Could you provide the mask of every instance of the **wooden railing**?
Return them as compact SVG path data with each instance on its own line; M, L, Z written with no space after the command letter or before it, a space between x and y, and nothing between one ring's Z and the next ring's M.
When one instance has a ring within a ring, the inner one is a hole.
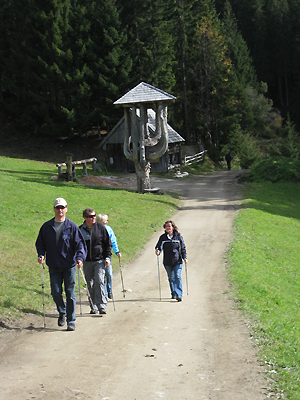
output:
M197 162L202 161L205 157L206 150L205 150L201 152L191 156L185 156L184 159L184 165L190 165Z
M83 167L84 176L85 175L87 175L87 164L92 164L93 170L94 171L96 171L96 166L97 158L89 158L91 159L86 159L78 161L72 161L72 170L74 170L76 165L82 165ZM58 174L59 176L63 175L62 168L67 166L67 163L59 163L55 165L58 167Z

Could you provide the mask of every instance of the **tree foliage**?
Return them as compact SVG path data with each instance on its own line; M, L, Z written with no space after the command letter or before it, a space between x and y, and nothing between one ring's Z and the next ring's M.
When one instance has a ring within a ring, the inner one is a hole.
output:
M142 80L177 96L177 102L169 110L169 121L180 134L185 137L187 143L210 143L217 151L232 145L244 165L249 165L253 145L257 147L256 155L265 150L267 154L289 154L293 157L299 157L297 128L300 122L298 114L300 83L298 68L300 56L300 30L299 26L300 6L296 0L251 0L244 2L237 0L134 0L130 2L123 0L32 0L25 2L18 0L3 0L0 12L0 103L2 112L22 132L65 136L84 135L92 129L110 129L121 116L112 103ZM263 145L258 146L259 139Z

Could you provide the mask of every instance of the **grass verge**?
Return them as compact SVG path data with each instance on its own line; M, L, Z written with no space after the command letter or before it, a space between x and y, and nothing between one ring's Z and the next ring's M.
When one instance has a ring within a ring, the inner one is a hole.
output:
M38 232L42 224L54 216L53 205L55 197L64 197L68 203L67 217L79 225L83 222L82 212L85 207L93 207L97 213L108 213L110 226L114 229L122 256L122 262L124 266L133 258L165 220L174 214L179 204L179 199L169 195L139 194L132 191L107 189L103 187L82 186L74 182L51 181L50 177L58 172L55 164L4 157L0 157L0 185L1 189L0 200L1 207L0 230L0 258L2 262L0 268L0 318L4 320L13 319L23 315L27 312L42 315L43 310L42 303L41 272L35 248L35 243ZM54 305L50 295L48 271L44 275L47 308ZM113 254L112 261L115 271L119 268L117 257Z
M275 382L274 389L280 398L284 398L296 400L300 399L300 330L299 307L300 265L299 257L300 251L300 185L296 183L290 183L282 182L274 184L266 182L248 184L244 191L245 205L235 221L235 229L234 238L228 254L228 271L229 279L233 283L235 296L241 310L253 320L253 334L258 344L261 358L265 364L267 371Z

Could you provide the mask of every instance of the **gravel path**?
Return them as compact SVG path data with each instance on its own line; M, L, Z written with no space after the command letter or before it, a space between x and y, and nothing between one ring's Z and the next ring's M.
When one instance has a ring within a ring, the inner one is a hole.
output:
M156 233L145 247L140 257L123 269L124 280L127 291L124 300L119 274L114 277L115 312L111 300L108 306L108 313L104 316L90 315L87 299L83 298L82 315L78 315L75 332L68 332L63 328L58 328L56 313L46 317L47 328L42 330L43 319L36 319L22 329L0 334L5 343L0 354L0 398L12 400L37 399L64 399L141 400L161 399L172 400L194 399L233 400L262 400L267 398L266 383L262 367L258 362L246 323L227 294L230 289L226 277L224 256L232 235L232 222L238 209L239 199L239 188L235 183L238 171L223 171L195 178L172 180L151 178L152 186L181 193L184 198L184 205L173 218L184 238L188 254L188 296L186 292L185 273L183 279L185 292L181 303L171 299L165 272L160 264L162 297L160 302L158 288L157 261L154 251L155 244L162 230Z

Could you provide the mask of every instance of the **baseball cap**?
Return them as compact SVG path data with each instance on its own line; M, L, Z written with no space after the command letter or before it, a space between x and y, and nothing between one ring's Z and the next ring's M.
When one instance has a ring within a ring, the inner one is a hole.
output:
M58 198L57 197L54 203L54 207L61 205L62 206L67 207L67 203L65 199L61 197Z

